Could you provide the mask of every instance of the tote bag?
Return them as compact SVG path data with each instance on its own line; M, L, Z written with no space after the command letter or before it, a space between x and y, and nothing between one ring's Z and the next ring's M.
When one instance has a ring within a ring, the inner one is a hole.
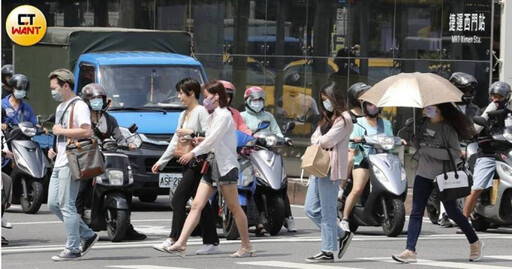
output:
M457 169L452 155L448 148L446 149L451 160L443 162L443 172L434 179L435 187L438 191L440 200L445 201L455 200L459 198L465 197L470 194L471 190L472 183L472 179L471 174L464 169Z
M318 178L322 178L328 175L331 164L330 156L329 152L325 150L318 144L315 144L308 147L305 152L302 159L301 168L310 174L315 176Z

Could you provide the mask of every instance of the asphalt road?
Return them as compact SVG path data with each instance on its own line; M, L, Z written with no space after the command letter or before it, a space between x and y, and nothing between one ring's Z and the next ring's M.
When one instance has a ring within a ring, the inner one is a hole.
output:
M419 263L412 265L400 265L391 260L391 255L400 252L405 248L406 232L396 238L386 238L379 227L364 227L360 228L345 256L333 264L306 264L303 259L319 252L321 246L319 229L305 216L301 206L292 206L298 229L298 233L288 233L284 228L278 236L258 238L251 234L251 238L255 251L255 258L233 259L228 256L239 248L239 241L228 241L221 239L222 254L203 256L195 256L195 251L200 248L202 243L200 238L195 237L190 240L185 259L153 250L150 245L163 241L169 233L172 213L167 205L167 198L161 195L155 204L138 203L134 198L134 211L132 215L132 222L136 229L147 234L148 238L144 241L113 243L108 241L106 232L100 232L100 240L87 255L78 261L68 262L54 262L50 258L62 250L65 242L65 233L63 224L43 205L40 212L35 215L23 214L19 206L14 206L5 213L5 217L15 226L12 230L2 229L2 235L10 240L10 245L1 249L1 268L71 268L75 269L88 268L136 268L141 269L218 268L298 268L311 269L334 268L405 268L452 268L487 269L512 268L512 228L503 228L478 234L485 243L485 256L480 262L468 263L469 246L464 236L455 233L456 228L440 228L425 220L417 248Z

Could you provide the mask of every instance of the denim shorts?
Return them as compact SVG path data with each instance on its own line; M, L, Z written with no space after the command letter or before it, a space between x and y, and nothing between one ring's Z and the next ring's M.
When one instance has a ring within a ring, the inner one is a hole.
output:
M210 167L207 172L203 177L201 181L213 187L217 186L217 184L221 185L238 184L238 177L239 175L238 168L234 168L227 173L226 175L222 176L220 176L220 171L219 171L217 163L215 159L210 160Z
M496 162L494 158L490 157L481 157L476 160L474 169L472 190L483 190L492 187L492 180L495 172L496 166Z

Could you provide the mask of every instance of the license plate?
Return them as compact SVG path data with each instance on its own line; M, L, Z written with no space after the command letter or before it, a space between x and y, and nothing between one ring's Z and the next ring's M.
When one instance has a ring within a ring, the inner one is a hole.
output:
M160 173L159 176L159 187L162 188L171 188L175 189L181 180L182 178L182 173Z

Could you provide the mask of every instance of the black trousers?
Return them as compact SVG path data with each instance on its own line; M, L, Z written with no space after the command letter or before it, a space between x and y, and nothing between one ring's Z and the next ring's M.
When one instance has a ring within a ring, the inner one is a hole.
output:
M187 202L191 197L195 197L202 176L201 174L202 162L193 168L187 165L183 167L183 177L176 189L172 202L173 213L172 224L172 229L170 235L171 238L178 239L182 231L186 217L186 206ZM219 245L219 239L217 233L215 220L212 209L208 201L202 211L199 225L201 227L203 239L203 244L210 244Z

